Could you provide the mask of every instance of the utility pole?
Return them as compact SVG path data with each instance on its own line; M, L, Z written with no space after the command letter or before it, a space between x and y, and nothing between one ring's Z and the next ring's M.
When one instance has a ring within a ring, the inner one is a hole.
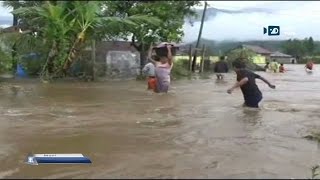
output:
M207 3L205 0L205 4L202 16L200 28L199 32L198 37L197 43L195 49L196 47L194 54L192 65L192 72L195 72L196 62L197 54L197 50L199 47L199 45L202 33L203 26L205 18L206 11L207 7Z

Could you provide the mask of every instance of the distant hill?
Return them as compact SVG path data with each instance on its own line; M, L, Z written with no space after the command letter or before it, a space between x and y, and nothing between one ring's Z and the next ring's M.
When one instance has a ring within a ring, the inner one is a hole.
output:
M206 45L207 49L207 53L211 55L217 55L222 54L226 52L243 44L260 46L271 51L283 51L282 47L285 41L284 40L274 41L258 41L260 40L254 41L245 41L241 42L233 41L216 41L205 39L201 39L200 44L201 47L204 43ZM320 50L320 41L315 41L316 49ZM196 45L196 41L185 45L187 46L191 44L192 44L194 48Z

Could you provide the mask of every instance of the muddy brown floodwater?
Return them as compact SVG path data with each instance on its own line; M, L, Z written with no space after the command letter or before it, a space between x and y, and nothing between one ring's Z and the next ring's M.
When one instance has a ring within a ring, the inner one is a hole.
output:
M301 65L286 65L289 71L284 74L277 74L258 72L277 85L277 90L272 90L259 80L259 84L264 96L260 111L252 111L241 107L243 99L239 89L230 96L225 91L235 82L235 75L230 73L223 82L216 82L214 75L211 79L174 81L169 94L160 95L147 92L145 83L136 81L89 83L59 83L51 84L29 83L4 83L0 91L0 163L0 178L311 178L310 168L320 162L320 152L317 143L301 138L314 128L320 129L320 69L312 74L307 74ZM92 165L44 165L32 166L23 163L28 153L81 153L91 158Z

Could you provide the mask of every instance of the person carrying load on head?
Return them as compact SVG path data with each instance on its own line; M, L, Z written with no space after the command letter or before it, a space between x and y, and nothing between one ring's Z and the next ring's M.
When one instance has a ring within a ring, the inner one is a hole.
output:
M173 44L163 43L155 47L152 46L150 47L151 51L154 47L155 48L159 50L160 47L162 50L166 50L167 54L165 55L162 53L156 55L159 57L159 61L156 61L149 56L149 57L155 65L155 69L156 83L157 81L156 91L154 92L161 93L167 93L169 89L170 85L171 78L170 75L173 65L173 61L172 50Z

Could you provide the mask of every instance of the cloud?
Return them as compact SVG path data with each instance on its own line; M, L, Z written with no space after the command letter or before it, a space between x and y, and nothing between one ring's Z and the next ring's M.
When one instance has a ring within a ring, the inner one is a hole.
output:
M273 40L293 38L304 38L310 36L317 40L320 40L320 11L318 7L320 7L320 1L208 1L209 7L207 8L215 8L215 10L207 20L204 25L202 36L203 38L215 40L237 40L241 41L246 40ZM189 23L185 23L184 30L185 35L183 39L184 42L188 42L196 40L199 32L200 22L195 22L193 27ZM2 1L0 1L0 24L12 24L12 15L9 9L2 7ZM269 25L279 25L281 29L280 36L269 36L263 35L263 28ZM196 8L201 10L204 6Z
M257 2L251 2L239 1L236 3L228 1L221 2L212 1L210 3L212 7L215 3L215 7L228 9L229 4L231 10L241 12L236 14L219 12L212 18L210 18L205 22L202 35L203 38L218 40L227 40L234 39L242 41L245 40L273 40L277 39L300 38L311 36L315 39L320 40L320 12L318 9L320 2L310 1L298 2L300 1L282 2L277 1L273 2L265 2L261 1ZM184 42L195 41L199 31L200 22L196 22L192 28L187 22L184 26L186 36L184 38ZM263 27L268 26L269 25L279 25L281 29L280 36L269 36L263 35ZM265 13L267 12L273 12L271 13Z
M12 17L12 14L10 12L11 10L7 8L2 6L2 2L4 1L0 1L0 16L11 17Z

